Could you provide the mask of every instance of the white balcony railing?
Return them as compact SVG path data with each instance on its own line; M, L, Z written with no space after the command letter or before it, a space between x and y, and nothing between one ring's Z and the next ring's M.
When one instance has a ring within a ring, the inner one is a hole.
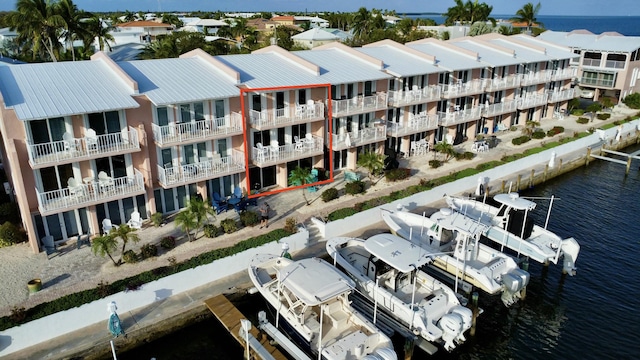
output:
M313 136L310 138L302 138L298 144L286 144L274 146L265 146L261 148L255 147L252 148L251 158L252 162L259 166L271 165L286 162L291 160L300 159L316 155L322 154L323 150L323 139L317 136Z
M526 86L531 85L538 84L551 81L553 75L553 71L547 70L543 70L535 72L530 72L526 74L520 74L520 86Z
M602 78L585 77L583 76L580 81L580 84L585 85L595 86L602 87L606 87L610 88L614 86L615 84L615 80L611 78L606 79Z
M625 61L611 60L606 60L605 65L606 68L623 69L624 69L625 65Z
M600 65L602 61L601 59L596 59L584 58L582 62L582 66L595 67L600 67Z
M167 146L192 141L198 141L241 134L243 130L242 125L242 116L238 113L233 113L228 116L209 120L204 120L160 126L156 124L152 124L152 128L155 142L160 146Z
M406 90L390 91L388 99L389 105L397 107L407 105L424 103L439 100L442 94L442 89L440 85L433 85L420 89L416 88L412 90Z
M141 150L138 138L138 132L134 128L130 127L118 133L111 133L89 138L71 138L66 140L56 141L46 143L34 144L27 142L27 148L30 164L34 167L40 167L63 163L66 163L100 157L104 157L125 152L133 152Z
M517 101L513 100L506 100L499 103L489 104L491 105L485 105L483 109L483 116L487 117L491 117L502 114L513 112L517 109Z
M531 108L544 105L547 103L548 95L546 92L542 94L538 93L532 94L527 94L523 97L518 98L518 108L522 109Z
M73 188L65 188L46 192L42 192L37 188L35 189L40 211L42 215L48 215L56 212L79 208L91 205L116 200L145 193L143 174L135 168L133 175L116 178L110 178L101 180L97 179L93 181L86 181Z
M178 184L187 184L199 181L220 177L226 175L245 171L245 162L244 153L236 150L232 150L232 154L224 157L213 157L197 163L174 166L169 166L165 167L158 165L158 175L160 184L166 187Z
M512 74L502 78L495 78L488 81L484 91L491 92L518 87L520 83L520 77L514 74Z
M570 89L565 89L557 91L553 91L549 92L549 94L548 101L553 103L554 102L559 102L572 99L576 97L576 89L574 88L568 88Z
M383 92L382 92L369 96L358 96L351 99L339 100L331 100L332 108L332 116L341 116L350 114L363 113L373 111L387 109L387 93Z
M336 134L332 134L332 144L333 150L340 150L352 147L364 145L386 140L387 127L386 124L382 124L356 131L348 132L344 132Z
M298 105L294 108L285 107L281 109L256 111L257 110L250 110L250 121L251 125L257 128L272 127L285 125L317 119L324 119L324 103L314 103L312 104Z
M479 119L482 115L483 106L481 105L455 111L445 112L439 112L439 126L448 126L466 122Z
M484 86L488 82L484 79L475 79L465 82L459 81L453 84L441 85L443 90L443 97L448 98L452 98L470 95L480 93L484 91Z
M387 122L387 135L393 137L398 137L405 136L435 129L438 127L439 119L438 114L417 114L419 115L409 114L409 119L402 123L391 122Z
M558 69L552 72L551 81L557 81L571 79L577 76L577 69L575 68L566 68L562 69Z

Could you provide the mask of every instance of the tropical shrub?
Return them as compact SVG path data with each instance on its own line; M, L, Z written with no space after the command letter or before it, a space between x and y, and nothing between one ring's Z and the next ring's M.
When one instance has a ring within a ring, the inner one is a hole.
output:
M512 140L512 144L515 145L520 145L529 141L530 139L530 137L525 135L524 136L520 136L513 139Z
M23 230L19 228L19 227L12 223L8 221L1 225L0 226L0 247L8 246L26 241L26 235Z
M205 224L203 227L203 232L205 237L209 238L213 238L217 236L219 231L219 229L216 225L212 224Z
M456 160L469 160L473 159L475 155L474 153L469 151L458 153L457 151L455 155Z
M158 252L157 246L154 244L146 244L141 247L141 255L143 259L145 259L157 256Z
M611 114L609 113L601 113L596 115L596 117L600 120L606 120L610 118L611 116Z
M546 137L546 133L544 131L540 130L541 131L534 131L531 136L534 139L544 139L542 138Z
M321 197L323 201L324 202L328 202L335 199L339 197L338 190L334 188L329 188L322 192L322 193Z
M353 195L363 193L365 189L365 185L363 181L357 180L355 181L349 182L345 184L345 190L347 194L349 194Z
M550 137L555 136L553 135L559 134L564 132L564 128L560 126L554 126L553 128L548 131L547 132L547 136Z
M395 169L392 169L386 172L385 175L386 180L392 182L406 179L410 177L410 169L406 168L399 168Z
M154 226L158 227L162 224L163 220L163 214L159 212L157 212L151 215L151 220L154 225Z
M175 237L171 236L166 236L162 238L160 242L160 246L165 249L171 249L175 247L176 246L176 242Z
M230 234L238 230L237 224L235 220L230 218L228 218L223 220L219 223L222 229L226 234Z
M442 162L439 160L433 159L435 160L429 160L429 166L432 168L438 168L438 167L442 166Z
M584 115L585 110L583 109L581 109L577 108L579 109L574 109L571 111L571 115L577 116L581 116Z
M240 213L240 220L243 225L243 226L247 227L256 225L259 221L259 217L257 213L253 211L244 211Z
M8 202L0 204L0 220L7 221L16 224L20 222L19 208L16 203L11 202Z
M298 232L297 223L296 219L294 218L287 218L285 221L284 230L292 234L296 233Z
M138 255L132 250L128 250L124 252L122 256L122 260L127 263L136 263L138 260Z
M329 221L333 221L345 218L354 214L358 212L353 208L344 208L342 209L338 209L330 213L328 216Z
M589 119L585 117L579 117L576 121L577 123L582 124L587 124L589 121Z

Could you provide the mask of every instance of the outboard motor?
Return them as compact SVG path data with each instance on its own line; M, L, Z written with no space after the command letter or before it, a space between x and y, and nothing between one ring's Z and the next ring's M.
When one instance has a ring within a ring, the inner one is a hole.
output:
M395 351L391 348L379 348L374 351L375 356L378 356L374 359L387 360L397 360L397 355ZM364 358L367 360L368 356Z

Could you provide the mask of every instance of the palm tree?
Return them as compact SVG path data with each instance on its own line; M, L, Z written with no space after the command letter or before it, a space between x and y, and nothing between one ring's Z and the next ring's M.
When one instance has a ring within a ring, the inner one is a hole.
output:
M131 241L135 243L139 242L140 240L139 236L135 233L137 230L130 227L126 224L122 224L117 227L112 228L109 235L115 239L120 238L123 242L121 250L121 257L117 263L122 263L122 256L125 252L127 243Z
M311 179L311 173L310 169L306 168L302 168L298 166L290 172L288 181L290 186L297 186L309 184ZM305 187L303 187L302 190L303 197L307 205L309 205L309 201L306 197L305 191Z
M538 126L540 126L540 123L536 121L530 120L531 121L527 121L524 128L522 129L522 133L527 136L530 137L531 137L533 133Z
M56 4L55 11L64 19L65 25L62 35L68 48L69 46L72 53L72 60L75 61L75 49L73 44L74 40L81 39L85 39L88 35L87 27L85 21L92 17L93 15L84 11L79 10L72 0L61 0Z
M201 229L211 215L215 220L215 211L209 203L204 201L198 197L193 197L195 198L190 199L187 205L188 209L194 217L196 222L194 238L197 238L198 231Z
M112 257L111 253L117 249L117 240L113 236L107 235L103 235L105 236L100 236L93 239L91 247L93 253L100 256L104 257L106 255L111 259L115 266L121 265Z
M357 165L366 168L369 172L368 176L372 179L374 178L374 175L380 172L384 169L384 163L385 155L374 152L365 152L358 155Z
M191 238L190 231L198 227L196 214L195 214L188 208L184 209L184 210L177 214L174 220L175 224L183 231L185 232L190 242L191 241L196 240Z
M109 51L112 50L110 42L114 42L115 40L113 36L110 32L112 30L112 26L106 24L98 15L94 15L87 20L86 19L87 29L87 35L84 40L84 44L85 48L89 48L95 39L97 39L100 51L104 51L105 44Z
M510 19L511 21L522 22L527 24L527 32L531 34L531 29L532 25L536 24L541 27L543 24L537 21L536 17L540 11L541 5L539 1L535 6L531 3L527 3L520 9L516 12L516 16Z
M440 141L434 146L434 150L438 153L444 154L445 158L443 162L447 162L454 154L455 153L455 149L452 144L447 143L449 142L444 141Z
M26 53L28 48L32 48L34 61L38 55L45 59L44 53L48 54L52 61L57 61L57 53L60 47L59 36L62 30L66 25L65 20L56 11L55 6L45 0L17 0L16 7L16 11L12 12L8 15L11 30L17 31L18 35L17 40L27 48L23 50Z
M163 15L162 13L161 19L162 23L167 24L174 25L175 28L179 28L183 26L184 26L183 22L179 19L177 15L168 13L164 13Z

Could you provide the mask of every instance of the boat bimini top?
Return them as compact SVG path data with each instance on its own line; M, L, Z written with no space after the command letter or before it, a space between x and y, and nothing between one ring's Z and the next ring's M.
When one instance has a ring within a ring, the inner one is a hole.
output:
M494 200L502 204L510 207L516 210L532 210L536 208L536 203L530 200L525 199L519 197L519 194L515 192L498 194L494 196Z
M324 260L317 258L307 258L293 262L280 270L278 276L282 286L288 289L299 299L306 304L312 306L323 303L344 293L350 291L355 287L355 283L349 278Z
M424 265L431 262L433 257L432 253L417 245L393 234L385 233L372 236L366 240L364 246L367 251L392 267L403 273L408 273L423 266Z

